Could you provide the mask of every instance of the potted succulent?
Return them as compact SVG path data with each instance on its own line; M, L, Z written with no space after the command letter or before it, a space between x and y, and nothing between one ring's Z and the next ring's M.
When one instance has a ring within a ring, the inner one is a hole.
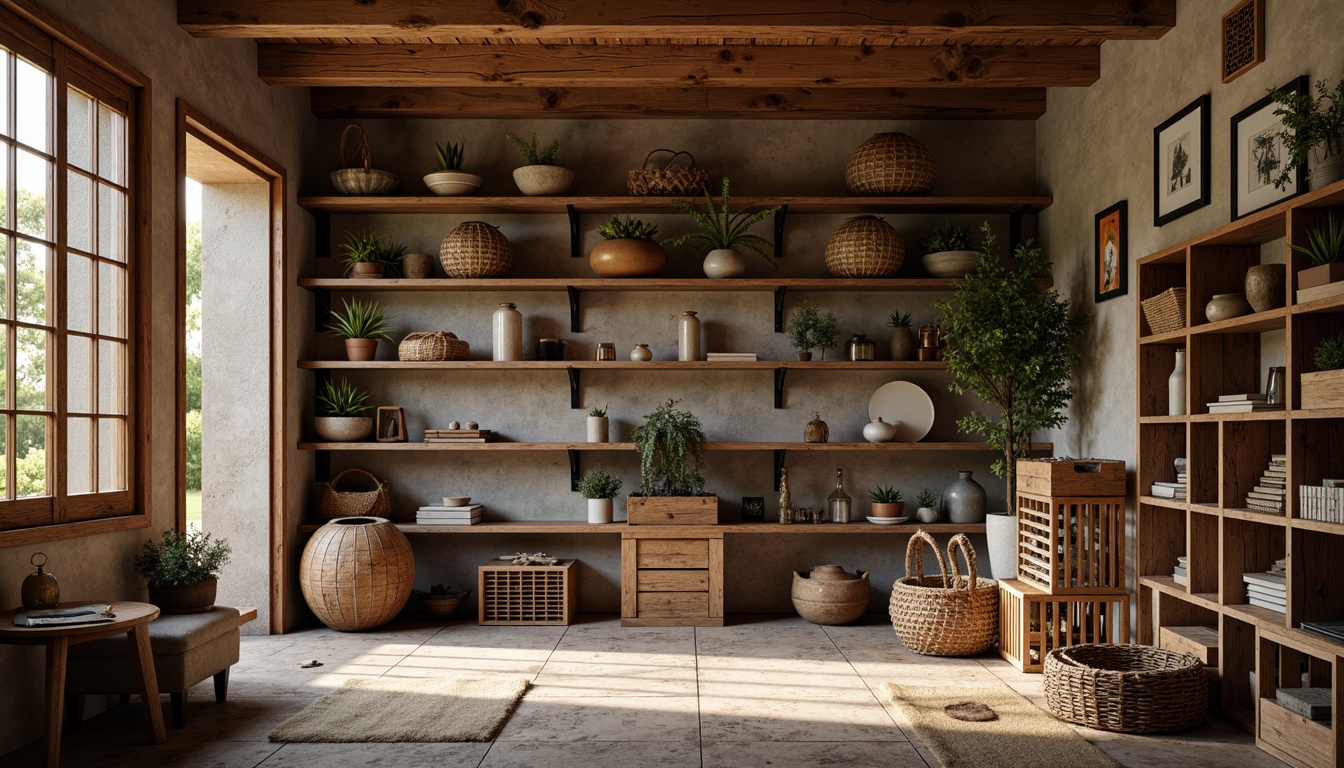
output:
M903 361L912 359L915 353L916 339L911 327L912 323L911 313L894 312L889 313L887 325L893 329L889 345L890 357L892 361Z
M918 493L916 498L917 508L916 515L919 522L929 524L937 522L940 515L938 508L938 495L929 488L924 488Z
M1274 187L1280 188L1292 180L1296 169L1310 166L1307 175L1315 190L1344 177L1344 80L1340 80L1331 91L1323 80L1316 83L1317 96L1313 98L1309 88L1297 94L1276 90L1271 91L1271 99L1280 105L1273 113L1282 119L1284 128L1277 135L1288 155L1288 162L1284 163L1273 180Z
M370 361L375 359L378 339L390 340L387 328L390 317L383 306L373 301L365 302L343 299L343 310L333 312L327 328L332 334L345 340L345 345L348 361Z
M447 144L441 145L435 142L437 163L434 171L424 176L424 182L434 194L442 196L460 196L473 194L479 189L483 181L482 177L463 171L465 144Z
M703 463L706 441L700 420L689 412L676 409L677 400L670 399L645 417L646 421L632 432L632 436L640 457L641 485L639 491L627 497L627 517L630 524L650 523L701 524L717 524L717 496L704 494Z
M357 441L366 438L373 428L373 417L365 415L370 409L367 392L350 383L347 378L325 380L319 385L316 397L319 413L314 420L314 427L319 437L326 441L335 442Z
M528 196L563 195L573 183L575 176L574 171L554 164L560 147L559 140L554 140L544 149L539 148L536 132L534 130L530 142L512 134L506 134L506 138L514 144L527 164L514 170L513 175L516 184L521 192Z
M171 530L165 530L160 541L147 541L134 561L134 569L147 580L150 602L159 607L163 614L185 614L210 611L215 601L219 571L229 560L231 548L225 539L211 541L211 535L197 530L191 530L184 534Z
M1338 335L1321 341L1313 350L1313 361L1317 371L1301 373L1301 405L1302 409L1317 408L1333 408L1344 407L1344 335Z
M587 417L587 443L605 443L609 441L609 421L607 415L606 407L599 408L595 407L589 410Z
M877 518L893 518L900 517L904 508L903 495L901 491L890 486L880 486L870 490L869 495L871 506L871 516Z
M838 323L833 313L828 312L823 317L809 301L804 300L790 316L786 324L785 331L791 344L798 350L798 360L807 361L812 359L812 350L820 348L822 361L827 348L835 346L838 335Z
M972 242L970 232L967 228L953 225L946 218L931 230L920 240L921 259L927 271L936 278L960 278L976 269L978 262L978 255L972 248Z
M623 219L614 215L610 220L599 226L597 232L605 239L590 251L590 266L600 277L621 278L648 277L656 276L667 264L667 255L665 249L652 239L658 230L658 226L628 216Z
M1333 213L1327 213L1327 226L1313 228L1307 232L1307 245L1291 244L1292 249L1307 256L1313 266L1297 272L1297 289L1302 290L1344 280L1344 226L1337 227L1333 219Z
M606 524L613 522L613 500L623 484L622 480L611 475L603 469L595 468L586 473L577 483L577 489L588 501L588 524Z
M345 242L340 245L342 256L343 274L348 277L361 278L399 277L402 257L406 249L404 245L394 245L371 233L348 233Z
M705 211L681 200L672 200L671 204L677 209L691 216L702 231L684 234L667 240L665 244L670 247L678 247L693 243L705 255L703 270L709 278L727 278L741 276L746 271L746 261L738 249L744 249L753 252L774 269L778 269L778 265L766 251L772 245L765 238L750 232L750 228L780 210L781 206L773 206L749 214L745 208L734 213L729 211L729 178L723 177L720 204L717 208L708 190L705 190Z

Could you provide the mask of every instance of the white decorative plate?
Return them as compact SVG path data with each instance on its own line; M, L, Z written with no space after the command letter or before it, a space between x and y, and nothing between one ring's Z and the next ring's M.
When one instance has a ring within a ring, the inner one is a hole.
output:
M893 442L917 442L928 434L934 422L934 408L931 400L925 391L915 384L905 381L893 381L879 387L870 398L868 412L870 421L880 417L897 428Z
M876 517L868 516L866 519L871 523L881 525L894 525L908 522L911 518L907 516L905 517Z

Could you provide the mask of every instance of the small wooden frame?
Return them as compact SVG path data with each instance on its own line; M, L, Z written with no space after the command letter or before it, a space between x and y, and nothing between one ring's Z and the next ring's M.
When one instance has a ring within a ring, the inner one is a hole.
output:
M1222 53L1221 60L1222 84L1230 82L1265 60L1265 0L1241 0L1221 18Z
M568 625L572 623L577 606L576 560L563 560L555 565L519 565L497 559L478 567L478 625Z
M375 432L375 440L379 443L405 442L408 440L406 430L404 409L396 406L379 406L376 411Z
M1077 594L1065 596L1050 595L1027 583L1013 579L999 580L1000 613L999 653L1021 672L1042 672L1047 653L1058 648L1087 643L1127 643L1129 635L1129 598L1127 594Z

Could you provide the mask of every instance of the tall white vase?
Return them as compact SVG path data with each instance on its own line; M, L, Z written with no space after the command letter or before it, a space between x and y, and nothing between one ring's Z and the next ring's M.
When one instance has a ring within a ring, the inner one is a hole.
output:
M684 311L679 318L678 349L678 361L698 361L701 355L700 351L701 345L701 324L694 311Z
M501 303L493 315L493 328L492 349L494 361L521 361L522 341L522 316L513 303Z
M1169 415L1185 415L1187 411L1186 404L1186 383L1185 348L1175 350L1175 367L1168 380L1169 407Z

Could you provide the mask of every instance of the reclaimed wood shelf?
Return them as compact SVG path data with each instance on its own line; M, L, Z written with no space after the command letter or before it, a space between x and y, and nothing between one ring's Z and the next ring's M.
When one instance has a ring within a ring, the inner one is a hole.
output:
M297 285L308 290L410 292L481 292L496 291L537 292L573 290L591 292L774 292L783 289L798 291L833 292L876 291L941 292L954 290L963 281L955 278L700 278L627 278L623 279L566 277L552 278L486 278L472 279L450 278L413 279L405 278L379 278L373 279L337 277L333 278L301 278Z
M696 204L703 203L703 196L674 197L666 196L639 197L631 196L532 197L522 196L311 196L299 198L299 204L309 211L330 213L522 213L537 214L600 213L604 214L676 212L670 201L675 200ZM1023 214L1040 212L1051 205L1053 197L1036 195L999 197L819 196L733 196L734 205L748 210L781 205L787 206L790 213L950 213Z
M777 369L826 371L831 370L945 370L947 363L940 361L798 361L794 360L720 361L658 361L638 362L626 360L606 361L580 360L558 361L500 361L478 360L454 361L343 361L308 360L298 362L298 368L313 370L583 370L773 370Z
M454 442L411 442L396 443L358 442L299 442L298 450L353 451L493 451L516 452L573 451L597 452L609 451L635 451L635 443L539 442L488 442L484 443ZM711 442L706 444L706 450L713 451L897 452L935 451L940 452L993 452L997 451L982 442L955 441L951 442L899 442L877 443L860 442L818 443L792 442ZM1053 444L1047 442L1032 443L1032 451L1053 451Z
M861 521L848 524L825 523L821 524L796 523L784 525L774 522L744 523L729 523L717 525L637 526L640 530L673 528L678 535L690 535L717 532L728 534L763 535L902 535L909 535L919 528L933 534L984 533L985 524L928 524L912 523L889 525L880 525ZM406 534L560 534L619 535L630 528L625 522L599 525L577 521L501 521L483 522L472 525L419 525L411 523L396 523L397 528ZM321 524L304 523L297 528L302 533L313 533Z

